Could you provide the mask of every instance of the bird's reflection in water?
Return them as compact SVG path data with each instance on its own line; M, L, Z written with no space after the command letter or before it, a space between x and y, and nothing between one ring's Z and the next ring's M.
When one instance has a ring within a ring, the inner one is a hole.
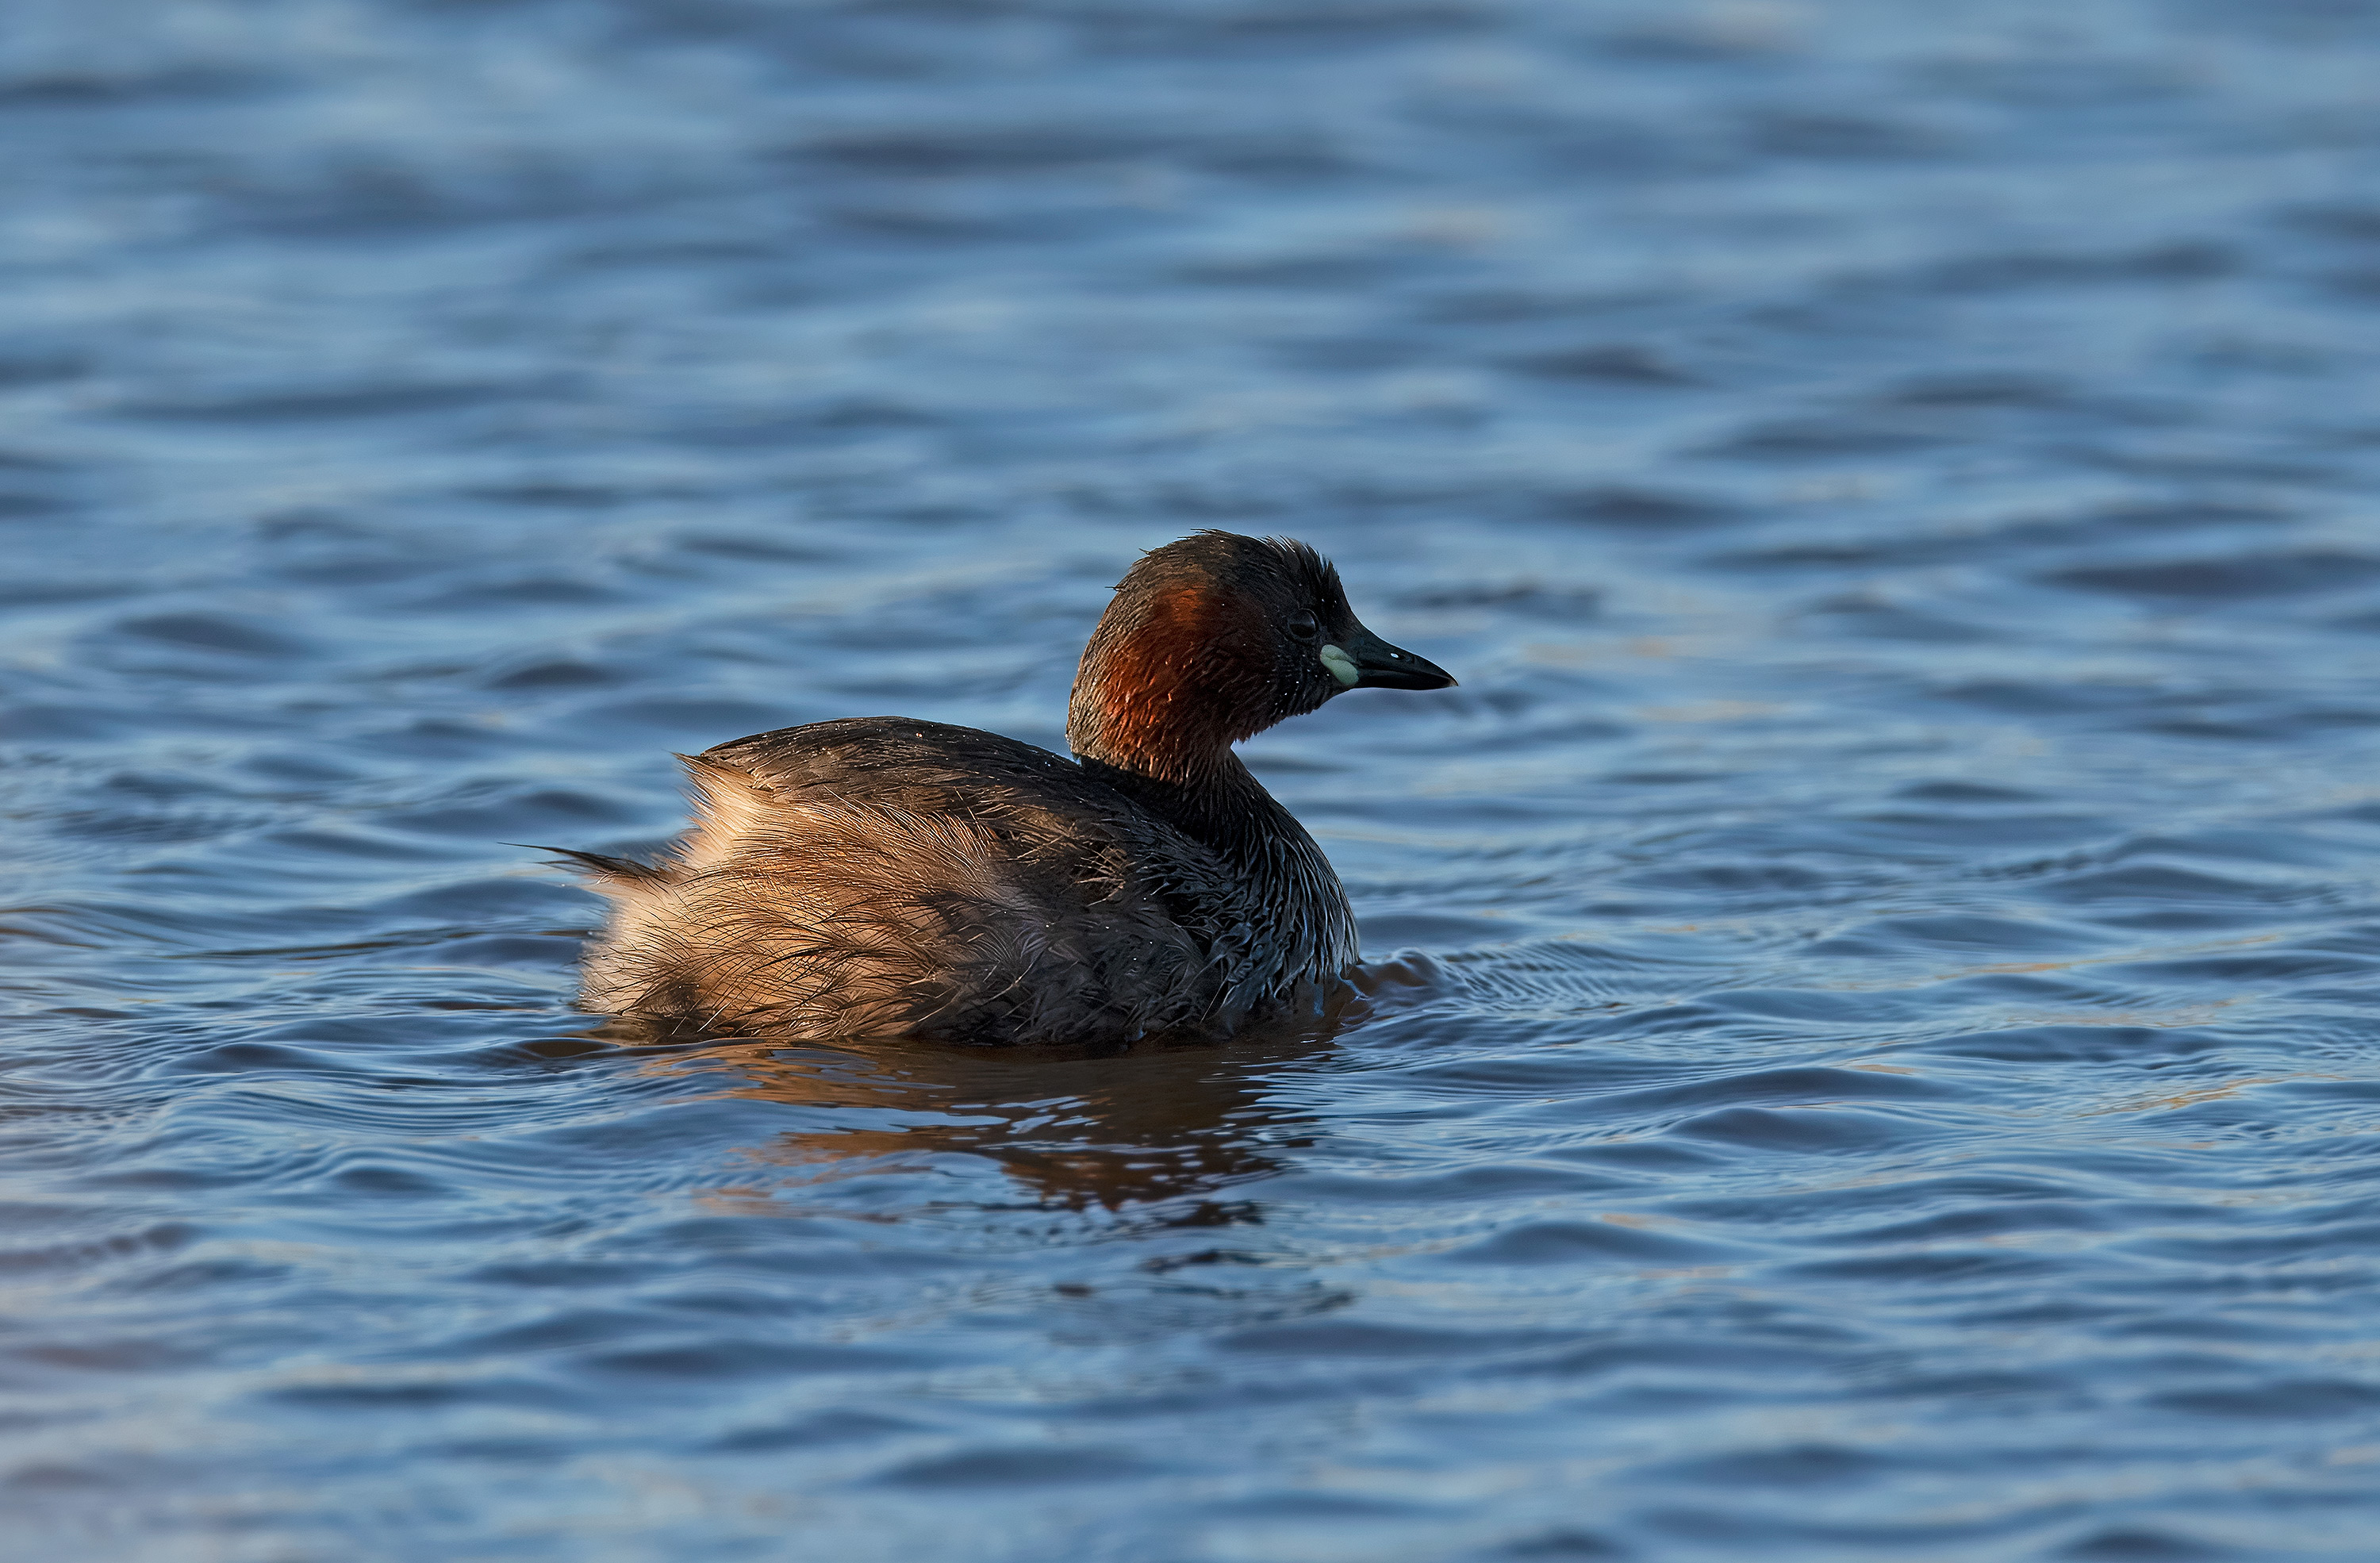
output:
M1244 1033L1227 1044L1141 1044L1121 1050L947 1048L900 1040L828 1046L779 1039L713 1038L669 1051L653 1067L725 1072L734 1080L722 1094L831 1110L861 1121L789 1131L748 1153L770 1163L806 1166L820 1181L883 1169L884 1159L965 1153L996 1161L1044 1207L1078 1209L1199 1199L1175 1218L1182 1224L1223 1224L1254 1218L1250 1207L1204 1197L1281 1169L1280 1152L1304 1145L1314 1117L1273 1099L1281 1067L1327 1056L1336 1037L1374 1012L1381 995L1428 984L1438 972L1408 960L1362 969L1318 1014ZM614 1041L661 1040L616 1021L600 1031Z

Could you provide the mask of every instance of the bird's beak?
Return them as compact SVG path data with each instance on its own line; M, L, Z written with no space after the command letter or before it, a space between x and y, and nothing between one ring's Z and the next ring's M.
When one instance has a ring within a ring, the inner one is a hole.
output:
M1443 670L1414 653L1391 646L1358 624L1343 645L1324 648L1324 660L1345 687L1431 690L1454 686L1457 681Z

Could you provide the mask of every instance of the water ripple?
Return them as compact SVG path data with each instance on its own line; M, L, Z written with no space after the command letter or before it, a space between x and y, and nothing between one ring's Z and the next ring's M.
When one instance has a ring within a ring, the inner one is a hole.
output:
M826 1557L1041 1559L2360 1558L2372 1551L2380 864L2374 488L2371 18L2338 5L1830 6L1071 0L1009 6L176 0L129 12L36 0L0 70L0 119L28 150L0 234L18 318L0 333L0 808L1 1065L0 1489L42 1558ZM1250 763L1320 836L1353 888L1374 963L1333 1027L1108 1058L669 1037L566 1007L594 903L512 841L649 852L683 818L672 751L808 720L895 710L1055 744L1079 643L1131 553L1203 526L1305 536L1338 556L1370 622L1462 674L1443 697L1345 701L1251 744Z

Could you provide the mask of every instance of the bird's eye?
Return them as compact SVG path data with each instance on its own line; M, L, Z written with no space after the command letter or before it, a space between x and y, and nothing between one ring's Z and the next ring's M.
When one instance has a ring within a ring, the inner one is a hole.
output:
M1318 636L1320 628L1318 618L1312 612L1302 609L1293 613L1289 618L1287 626L1291 634L1301 642L1311 642Z

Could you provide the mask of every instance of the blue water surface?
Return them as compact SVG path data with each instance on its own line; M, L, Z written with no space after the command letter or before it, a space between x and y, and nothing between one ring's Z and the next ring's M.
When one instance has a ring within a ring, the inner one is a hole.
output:
M2372 1559L2380 1546L2380 9L2338 0L12 0L0 31L0 1555L44 1562L830 1559L849 1563L1476 1563L1511 1559ZM682 822L674 752L808 720L899 711L1057 745L1075 652L1134 552L1203 527L1302 536L1335 555L1372 626L1462 676L1444 695L1360 694L1253 742L1249 759L1342 866L1377 960L1368 1015L1341 1031L1104 1058L649 1038L572 1010L575 959L600 904L516 842L650 851Z

